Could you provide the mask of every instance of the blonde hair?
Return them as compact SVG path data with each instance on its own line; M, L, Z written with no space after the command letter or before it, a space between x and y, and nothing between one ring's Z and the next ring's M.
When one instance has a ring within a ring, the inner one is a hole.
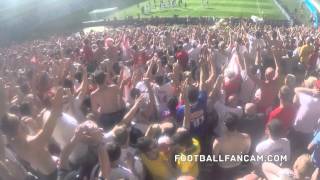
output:
M304 82L304 86L307 88L313 88L315 83L317 80L317 78L313 76L309 76Z
M313 166L311 158L312 157L308 154L301 154L296 160L294 164L293 168L299 175L301 177L311 176L311 175L313 171Z

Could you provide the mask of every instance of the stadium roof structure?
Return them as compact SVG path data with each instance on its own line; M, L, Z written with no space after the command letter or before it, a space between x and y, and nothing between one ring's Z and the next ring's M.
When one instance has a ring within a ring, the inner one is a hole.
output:
M118 7L114 7L112 8L98 9L93 10L89 12L89 15L91 15L103 13L109 13L118 9Z
M117 8L119 7L111 7L113 8L97 9L93 10L88 13L91 19L91 20L95 21L98 20L103 19L109 15L119 9Z
M318 27L319 19L318 15L320 11L320 0L304 0L304 2L306 6L309 10L312 15L313 15L314 21L314 25L317 29Z

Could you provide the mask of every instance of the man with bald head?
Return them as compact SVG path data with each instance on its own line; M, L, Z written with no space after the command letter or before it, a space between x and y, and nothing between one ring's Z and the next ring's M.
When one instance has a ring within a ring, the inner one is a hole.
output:
M261 113L257 113L257 106L253 103L248 103L245 105L244 114L240 120L239 123L239 131L245 133L246 133L251 137L252 145L251 152L256 145L262 138L264 134L264 117Z
M195 180L197 179L191 176L180 176L176 179L179 180Z
M263 81L263 79L259 79L254 75L250 73L249 74L250 78L255 82L260 89L261 93L260 97L258 100L257 104L257 108L258 112L268 114L268 112L270 112L275 100L276 99L279 87L279 76L280 72L278 58L278 51L277 53L275 49L272 50L274 60L276 65L276 69L271 68L273 67L268 67L265 72L265 77Z
M242 116L243 112L243 111L242 107L238 106L239 102L238 101L238 96L235 94L233 94L228 97L226 102L224 104L223 101L221 99L216 102L215 101L214 107L216 111L218 114L219 119L217 129L216 127L215 131L220 137L223 133L225 128L223 123L225 119L229 118L231 113L232 114L235 115L240 118Z
M291 128L293 122L296 114L297 109L293 104L293 100L292 98L294 93L292 89L291 89L287 86L282 86L279 92L280 105L269 114L268 123L269 123L274 119L279 119L281 122L285 131L289 131L289 128Z

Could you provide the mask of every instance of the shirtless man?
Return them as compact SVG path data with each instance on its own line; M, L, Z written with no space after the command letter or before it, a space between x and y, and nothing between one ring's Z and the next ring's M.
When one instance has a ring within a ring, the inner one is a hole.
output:
M253 80L260 89L261 90L261 94L259 99L258 100L257 104L258 112L267 114L270 112L275 99L276 99L279 88L279 82L280 72L278 56L279 51L274 48L272 50L273 57L276 65L276 69L271 68L273 67L268 67L265 71L265 80L259 79L254 75L250 72L248 72L249 77Z
M91 97L92 109L98 119L98 122L105 130L112 129L114 125L118 123L123 117L125 112L125 104L122 98L121 92L119 87L118 86L114 84L106 85L105 81L106 77L104 73L100 71L99 71L94 74L94 79L97 84L98 88L93 92L92 91Z
M216 139L213 143L213 154L216 155L237 155L250 153L249 152L251 144L251 139L249 135L238 131L238 120L237 116L233 115L225 120L226 131L225 132L222 136ZM240 165L241 162L235 162L226 161L224 162L219 163L220 168L227 169L234 168Z
M279 39L278 38L278 33L276 31L272 31L272 39L270 39L270 47L274 47L279 50L282 50L283 48L283 42Z
M0 133L0 179L9 180L25 180L27 177L27 172L24 168L19 162L11 151L6 147L5 146L4 138L5 136Z
M50 139L55 128L56 123L62 111L63 96L63 92L61 88L59 88L56 93L55 97L52 102L51 111L50 115L47 120L42 129L38 131L35 135L29 135L27 130L25 126L21 122L17 116L8 114L2 119L2 124L1 129L7 136L10 141L9 143L15 153L22 159L30 164L32 168L40 174L41 179L52 180L56 180L57 176L57 169L56 164L51 156L50 152L48 150L48 143Z
M106 41L107 46L106 53L107 58L111 60L114 63L118 62L120 57L119 54L120 49L119 47L120 43L119 41L116 45L113 39L109 38Z

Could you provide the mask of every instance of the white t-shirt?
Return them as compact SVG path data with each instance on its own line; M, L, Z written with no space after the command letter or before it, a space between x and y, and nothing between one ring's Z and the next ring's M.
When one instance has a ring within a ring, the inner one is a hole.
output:
M184 50L189 51L192 47L191 43L184 43L183 46Z
M224 121L232 114L237 116L240 117L242 116L243 112L242 108L240 107L235 108L227 106L220 100L218 100L214 105L214 107L216 111L218 114L219 119L217 128L215 130L216 133L221 136L225 130Z
M214 55L215 53L214 61L215 59L216 65L219 69L220 68L225 64L228 64L229 58L229 52L225 51L226 52L222 52L218 50L215 50Z
M260 47L262 49L266 47L266 44L264 40L262 39L256 39L255 37L248 34L249 44L249 52L251 56L255 57L257 48Z
M115 168L112 168L110 174L110 180L117 180L121 179L130 180L138 180L138 179L133 173L131 170L119 165Z
M121 152L120 161L119 161L121 165L126 165L121 163L124 163L128 158L128 154L134 155L136 154L136 150L135 149L131 147L126 147L128 148L121 148ZM132 157L134 158L134 168L136 173L141 177L145 176L144 175L144 170L142 160L137 156Z
M159 112L163 112L163 111L167 110L167 103L170 98L174 95L174 89L171 83L167 83L161 86L156 85L154 88L154 90L156 98L158 108Z
M294 124L294 129L300 132L305 133L313 133L313 131L317 126L318 122L317 122L320 117L320 113L319 109L320 105L320 101L319 99L304 93L298 93L297 96L299 100L300 106L297 113Z
M243 104L249 102L253 99L256 88L254 81L249 77L246 71L241 71L242 82L240 90L240 92L239 96L240 100Z
M199 61L199 57L201 49L200 46L199 46L195 48L191 48L188 52L189 60L192 61L198 62Z
M77 120L73 117L65 113L62 113L62 115L58 120L55 128L53 132L52 137L61 149L62 149L69 143L71 138L73 137L75 130L78 125L78 124ZM69 157L71 162L75 162L86 154L88 150L88 146L82 143L78 143L80 144L77 144L73 151L70 155ZM50 114L48 110L44 115L46 121L47 120L47 118Z
M71 115L75 117L75 118L81 122L85 121L86 119L85 115L82 112L80 108L83 101L83 98L77 97L75 97L72 101L70 105L71 107L66 111L65 111L66 113Z
M256 153L259 155L286 155L288 160L290 160L291 153L290 148L290 143L288 139L287 138L283 138L276 140L276 141L269 138L269 139L263 141L259 143L256 147ZM277 163L276 161L275 163Z

